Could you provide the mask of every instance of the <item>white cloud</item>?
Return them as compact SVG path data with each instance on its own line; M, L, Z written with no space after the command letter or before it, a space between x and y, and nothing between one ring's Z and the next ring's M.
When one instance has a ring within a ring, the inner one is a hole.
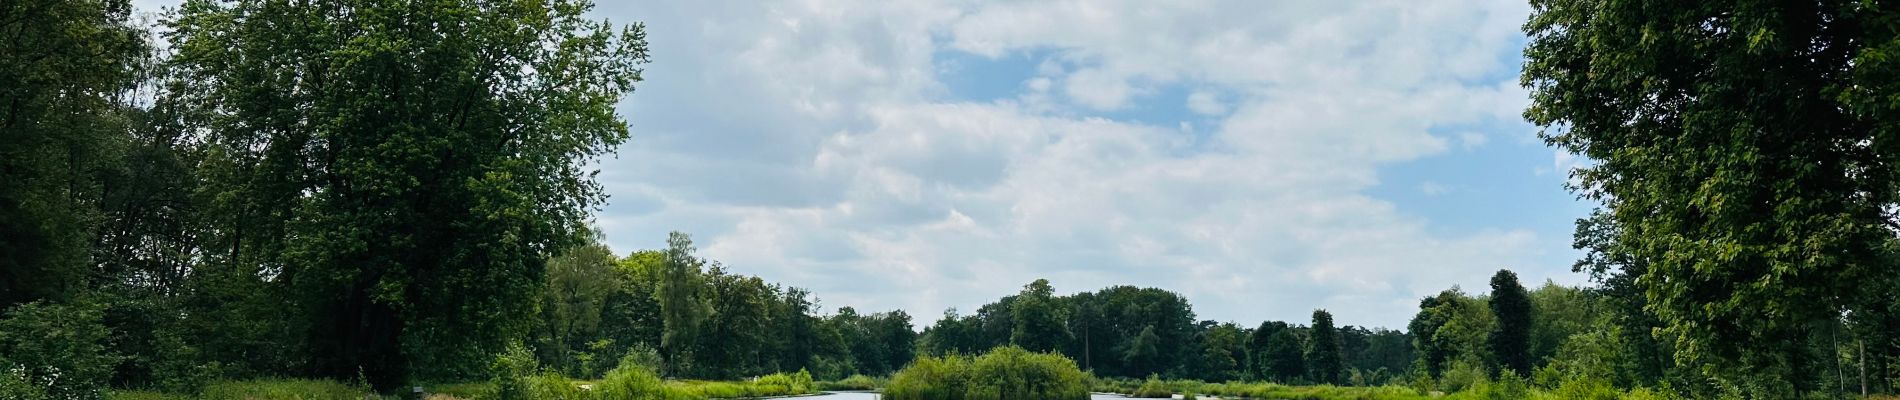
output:
M1220 99L1216 93L1208 91L1195 91L1188 96L1187 101L1187 106L1191 112L1203 115L1218 115L1228 113L1228 106Z
M723 2L610 7L602 13L642 19L653 29L656 63L627 110L637 136L610 170L609 190L665 199L657 213L605 216L616 245L656 245L666 229L695 229L705 253L743 271L813 289L833 306L900 307L926 317L947 307L972 308L1044 276L1066 292L1119 284L1152 285L1185 292L1205 317L1223 320L1302 319L1313 308L1331 308L1346 323L1402 326L1416 298L1457 284L1476 285L1497 268L1529 263L1538 253L1532 233L1507 227L1453 236L1433 230L1431 222L1364 193L1379 182L1379 167L1482 144L1483 135L1434 136L1432 127L1515 120L1525 97L1509 76L1524 5L1504 1L1347 3L1026 1L993 3L871 2ZM944 89L932 74L935 51L963 51L992 58L1031 50L1048 54L1015 99L983 104L936 101ZM1152 107L1149 95L1169 85L1193 85L1186 108L1220 119L1202 132L1089 117L1087 111Z

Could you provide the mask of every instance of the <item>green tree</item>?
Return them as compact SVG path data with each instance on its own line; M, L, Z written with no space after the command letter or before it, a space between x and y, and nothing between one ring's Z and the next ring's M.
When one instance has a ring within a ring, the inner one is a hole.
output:
M1247 334L1243 329L1233 323L1224 323L1211 326L1202 331L1200 340L1202 353L1200 365L1202 370L1198 378L1211 382L1222 382L1244 379L1247 365L1245 361L1247 357L1245 345Z
M1012 307L1014 325L1009 342L1032 352L1051 352L1063 347L1070 335L1066 321L1066 313L1059 306L1053 293L1053 289L1046 279L1038 279L1023 288Z
M1150 326L1142 329L1125 347L1121 356L1124 363L1128 365L1128 369L1134 371L1157 371L1161 369L1160 363L1162 355L1158 345L1162 340L1156 333L1154 327Z
M1311 346L1312 374L1317 382L1329 384L1340 384L1344 372L1339 333L1335 327L1332 315L1324 310L1315 310L1312 315L1313 320Z
M0 309L39 299L63 300L82 285L92 263L88 253L100 221L99 203L103 190L95 176L121 163L115 150L124 144L129 128L126 120L130 97L126 94L136 83L148 51L142 30L128 24L132 6L125 0L76 0L68 1L19 1L0 5L0 30L8 38L0 41L0 183L0 260Z
M1288 384L1296 382L1304 378L1306 372L1304 346L1290 324L1280 321L1265 321L1253 332L1251 342L1254 348L1253 356L1257 374L1263 379Z
M384 390L414 379L461 378L480 374L484 360L530 331L537 290L545 284L544 260L581 242L588 213L605 198L585 166L627 138L627 128L614 107L640 79L639 65L647 61L645 38L638 24L621 30L584 17L591 4L583 0L386 2L371 0L301 3L255 0L220 2L193 0L167 21L177 90L169 92L207 142L206 187L217 220L210 221L215 252L206 261L222 264L234 279L255 279L286 290L294 306L288 309L312 373L337 378L365 377Z
M1890 273L1890 264L1875 262L1892 235L1892 211L1899 196L1894 159L1900 147L1900 101L1900 57L1900 19L1892 5L1849 1L1779 2L1609 2L1590 0L1536 0L1524 31L1529 35L1522 80L1533 98L1525 117L1544 128L1545 141L1595 162L1574 172L1577 193L1601 202L1618 229L1617 246L1648 265L1637 282L1673 344L1678 361L1703 377L1694 381L1780 399L1816 389L1808 338L1825 338L1834 321L1871 293L1861 283Z
M1531 369L1530 338L1533 323L1532 303L1528 293L1519 282L1515 273L1508 270L1500 270L1491 278L1490 285L1492 289L1489 305L1496 322L1489 334L1487 341L1490 351L1496 359L1499 372L1507 371L1515 373L1519 377L1528 377Z
M667 241L668 247L663 251L664 261L653 271L657 285L655 295L660 307L663 324L660 350L667 364L665 374L675 374L690 370L693 360L692 351L695 339L701 332L701 325L713 310L704 293L705 279L702 269L703 261L694 255L695 249L689 236L680 232L671 232Z
M584 371L581 367L583 356L591 364L598 358L617 360L620 354L594 354L593 344L603 339L602 322L608 297L615 289L617 259L609 248L593 239L586 244L565 251L547 262L547 284L540 301L540 322L537 333L535 350L542 364L562 368L567 375L591 377L599 371Z

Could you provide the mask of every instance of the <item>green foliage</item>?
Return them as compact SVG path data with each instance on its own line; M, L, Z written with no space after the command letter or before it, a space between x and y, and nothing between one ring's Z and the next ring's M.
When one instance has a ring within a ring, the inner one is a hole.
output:
M486 391L479 397L496 400L530 400L535 386L535 378L541 375L541 368L531 352L524 346L518 344L510 346L495 358L489 367L490 381Z
M618 367L607 373L605 377L593 386L593 390L601 399L664 399L667 392L665 385L651 367L641 365L624 363Z
M1128 393L1128 397L1141 398L1171 398L1174 392L1167 387L1157 376L1151 375L1141 386Z
M894 376L882 394L894 400L945 399L979 399L990 400L1031 398L1038 399L1079 400L1088 398L1088 377L1077 368L1072 360L1056 354L1035 353L1013 346L1005 346L973 358L956 355L920 358Z
M173 74L163 101L180 106L207 146L204 193L209 197L206 245L219 250L206 261L231 269L233 278L259 280L291 304L284 311L311 371L334 378L365 376L377 387L392 390L408 380L478 376L483 361L532 329L535 299L545 283L544 261L579 242L588 213L605 198L585 165L627 138L627 129L613 108L640 78L639 65L647 61L645 37L638 24L621 30L586 18L586 0L438 1L406 6L328 2L294 5L262 0L187 2L168 22Z
M1532 302L1528 293L1519 282L1515 273L1508 270L1499 270L1492 278L1490 283L1492 290L1489 305L1496 322L1487 339L1488 349L1498 363L1498 371L1510 371L1514 376L1521 377L1529 375L1532 367L1530 335L1534 324Z
M888 384L888 379L875 378L859 374L855 374L840 380L816 382L816 386L817 390L834 391L842 390L857 391L862 391L875 390L883 387Z
M597 238L588 244L571 248L547 261L547 284L540 302L540 318L535 349L540 360L547 365L565 367L562 372L569 375L592 378L605 371L606 363L594 362L596 358L609 355L600 354L612 345L612 339L605 339L602 330L602 319L607 298L617 284L616 258L610 249L597 242Z
M698 336L700 325L712 311L710 303L702 292L705 286L702 268L704 261L693 255L695 249L689 236L680 232L669 233L663 261L654 271L658 283L655 295L659 303L664 328L659 352L668 362L664 371L675 372L691 369L693 339Z
M1869 281L1892 275L1892 264L1883 254L1893 240L1891 211L1900 200L1898 159L1900 101L1895 101L1900 21L1893 6L1868 2L1610 2L1590 0L1536 0L1524 29L1528 37L1522 81L1532 94L1526 118L1542 127L1545 141L1594 162L1572 174L1578 194L1603 203L1603 217L1592 225L1609 233L1605 241L1578 235L1614 264L1637 267L1608 273L1630 276L1672 351L1640 350L1647 360L1673 358L1691 391L1707 398L1731 391L1764 398L1793 398L1822 388L1818 366L1833 361L1815 352L1841 317L1875 307L1862 299L1888 297Z
M1306 375L1303 347L1290 325L1279 321L1264 322L1253 332L1252 341L1256 371L1261 379L1282 383L1292 383L1302 379Z
M31 399L97 399L102 397L114 367L121 359L108 353L106 346L109 332L101 321L100 307L91 303L61 304L33 302L15 306L0 316L0 398Z
M106 191L98 176L122 163L117 151L127 138L128 91L136 84L149 49L141 30L130 23L132 7L128 0L12 1L0 6L0 32L6 32L7 40L0 40L0 105L0 163L0 278L0 312L20 303L43 299L64 301L87 284L86 274L92 266L89 252L101 214L97 201Z
M1339 334L1334 325L1332 315L1324 310L1315 310L1312 315L1313 320L1311 346L1311 354L1309 358L1312 362L1311 372L1315 381L1326 384L1335 384L1342 383L1344 368L1341 351Z
M1067 316L1059 306L1053 294L1053 289L1046 279L1039 279L1023 287L1012 307L1014 325L1010 338L1010 343L1030 351L1041 352L1055 351L1068 341L1070 334L1065 323Z

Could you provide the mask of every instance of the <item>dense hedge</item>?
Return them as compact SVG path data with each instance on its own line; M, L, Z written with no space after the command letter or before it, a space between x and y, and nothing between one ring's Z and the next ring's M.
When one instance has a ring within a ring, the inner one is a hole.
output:
M1000 347L975 358L954 355L920 358L894 376L884 392L885 397L892 400L985 400L1018 399L1085 400L1089 395L1086 375L1069 359L1057 354L1033 353L1015 346Z

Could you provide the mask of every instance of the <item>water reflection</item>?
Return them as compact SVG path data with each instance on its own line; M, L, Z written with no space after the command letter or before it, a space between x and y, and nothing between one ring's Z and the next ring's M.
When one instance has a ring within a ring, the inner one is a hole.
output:
M883 400L876 393L870 392L834 392L827 395L808 397L813 400ZM1094 400L1122 400L1127 398L1119 395L1105 394L1095 394L1090 397Z

